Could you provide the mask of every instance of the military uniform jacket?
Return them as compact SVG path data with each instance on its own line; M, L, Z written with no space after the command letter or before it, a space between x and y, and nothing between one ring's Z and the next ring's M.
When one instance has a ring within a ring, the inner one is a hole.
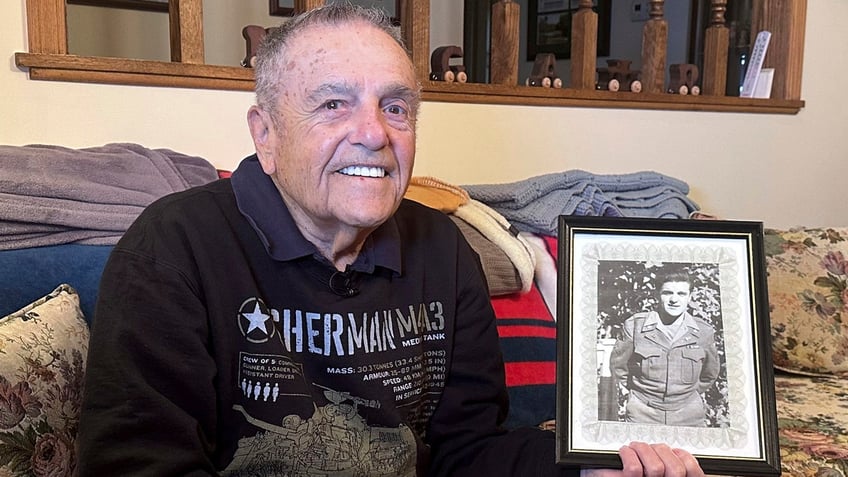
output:
M617 381L625 384L631 393L655 407L670 411L678 410L693 394L705 392L717 378L720 368L712 327L707 323L686 313L682 316L684 332L672 342L657 326L659 315L655 312L642 312L629 317L623 325L620 339L616 342L610 361L613 374Z

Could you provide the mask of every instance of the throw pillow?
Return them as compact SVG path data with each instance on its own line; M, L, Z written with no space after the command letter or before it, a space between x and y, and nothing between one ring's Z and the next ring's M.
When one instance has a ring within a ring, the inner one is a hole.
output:
M85 363L88 346L89 331L81 313L77 293L69 285L61 285L52 292L19 311L0 319L0 475L72 475L75 467L74 447L78 424Z
M765 230L765 245L774 364L777 368L800 373L821 375L848 374L848 228L802 228L790 230Z

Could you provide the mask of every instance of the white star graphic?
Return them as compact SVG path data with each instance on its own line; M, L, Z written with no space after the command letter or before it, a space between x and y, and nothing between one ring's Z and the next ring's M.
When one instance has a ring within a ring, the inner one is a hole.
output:
M261 329L267 336L268 332L265 325L266 321L270 318L270 316L261 312L260 307L258 302L256 301L254 311L250 313L242 313L242 316L246 318L250 323L248 329L245 334L249 334L252 330L257 329Z

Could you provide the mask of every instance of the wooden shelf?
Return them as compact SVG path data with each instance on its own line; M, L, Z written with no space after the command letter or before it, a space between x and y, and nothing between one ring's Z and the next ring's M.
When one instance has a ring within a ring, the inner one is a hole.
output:
M465 83L445 83L426 81L423 85L423 100L430 101L460 103L568 107L611 108L785 114L796 114L805 105L803 100L754 99L727 97L689 96L599 91ZM252 91L254 87L254 78L252 69L237 67L101 57L88 57L64 54L15 53L15 62L19 67L28 68L31 79L96 83Z
M252 91L254 84L253 70L247 68L198 64L102 57L89 57L66 54L22 53L15 53L15 61L18 66L29 68L30 79L153 86L177 87Z
M603 108L697 111L796 114L805 105L803 100L756 99L732 97L678 95L672 94L656 94L569 89L571 88L556 89L536 87L481 84L452 84L429 82L423 87L423 99L428 101L541 106L557 106Z
M772 30L774 46L764 65L782 73L776 76L771 99L747 99L719 96L684 96L657 93L646 94L570 89L557 89L489 84L447 84L428 81L430 45L430 0L397 0L402 27L406 42L410 47L413 62L423 84L423 100L430 101L461 103L569 107L788 114L796 114L805 104L800 98L807 0L753 0L754 30ZM172 55L172 62L79 56L68 54L65 0L26 0L26 18L30 53L15 53L15 62L19 67L28 69L30 78L41 80L251 91L254 87L253 71L247 68L202 64L202 23L197 18L202 10L202 0L170 0ZM295 10L302 11L322 5L325 0L295 0Z

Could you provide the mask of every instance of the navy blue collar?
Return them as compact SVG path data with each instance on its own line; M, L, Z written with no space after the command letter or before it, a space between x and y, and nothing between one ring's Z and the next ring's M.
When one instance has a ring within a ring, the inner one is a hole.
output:
M279 192L270 177L263 170L255 154L244 159L230 177L238 207L242 215L246 218L260 238L271 258L280 261L288 261L311 255L318 260L328 262L318 251L316 247L304 237L298 228ZM373 273L375 266L380 266L401 274L401 257L400 236L395 218L391 217L370 235L356 260L349 268L366 273Z

